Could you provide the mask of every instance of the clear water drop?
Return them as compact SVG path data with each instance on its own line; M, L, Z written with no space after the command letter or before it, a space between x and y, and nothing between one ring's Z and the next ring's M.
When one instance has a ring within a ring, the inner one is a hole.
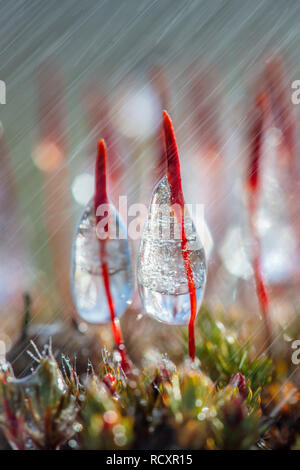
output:
M96 218L94 214L94 203L92 199L86 207L79 221L75 234L72 251L71 284L73 299L78 312L82 319L90 323L102 324L110 322L111 317L105 290L100 257L100 242L96 232ZM130 252L126 229L118 213L112 204L110 204L109 238L105 242L105 260L108 266L110 289L114 304L115 316L120 317L130 305L134 290L134 283Z
M162 322L175 325L183 325L188 324L191 312L189 289L182 252L180 234L176 217L171 211L170 194L170 189L167 177L164 177L158 184L153 193L140 247L137 272L138 286L140 296L147 314ZM206 263L204 249L189 214L185 212L184 225L187 239L191 265L196 292L198 310L202 302L206 279Z

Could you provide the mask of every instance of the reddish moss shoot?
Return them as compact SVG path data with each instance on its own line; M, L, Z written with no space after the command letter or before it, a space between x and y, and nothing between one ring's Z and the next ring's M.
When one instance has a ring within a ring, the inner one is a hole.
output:
M249 214L250 230L253 241L253 257L252 262L257 294L261 312L264 323L266 343L269 348L272 342L272 337L269 313L270 301L267 287L264 281L261 265L261 251L260 242L255 223L255 219L261 187L260 182L260 168L262 148L262 143L266 97L262 94L257 97L254 110L251 115L250 134L250 158L247 178L249 199L248 198L249 208Z
M167 76L163 67L159 65L156 65L150 69L150 80L153 85L155 91L159 100L159 103L162 109L167 109L169 101L169 89ZM157 133L158 153L158 158L157 165L158 171L156 171L155 179L161 180L166 173L166 154L164 134L162 126L160 125Z
M190 299L190 307L191 311L189 323L189 354L192 361L195 359L195 344L194 323L196 315L197 304L195 287L188 246L184 224L184 199L182 190L180 166L178 152L172 122L168 114L164 111L163 116L163 125L166 145L167 165L167 176L170 187L171 197L171 204L181 231L181 247L188 284Z
M121 332L119 320L116 316L113 299L111 294L108 265L106 258L106 240L99 240L100 248L100 259L104 284L111 320L111 325L115 343L121 358L121 364L122 368L125 373L131 369L127 358L127 355ZM107 186L106 163L106 147L103 139L98 143L98 151L95 172L95 184L94 207L96 219L96 225L101 220L101 216L96 215L97 208L102 204L108 204ZM106 224L105 231L108 231L108 227Z
M107 163L108 168L110 192L110 197L116 196L117 188L119 188L121 179L121 163L118 154L115 129L112 125L110 118L110 109L104 91L97 83L91 82L85 91L83 97L86 114L86 118L89 126L89 130L97 133L101 133L105 141L109 155L109 159Z
M295 167L295 160L296 156L295 151L295 120L291 108L290 97L288 91L288 84L285 79L284 66L280 58L276 58L267 62L265 69L266 83L270 98L270 103L275 124L282 132L284 142L287 152L289 167L290 171L294 173Z
M297 204L294 202L299 200L300 195L300 191L298 183L299 179L299 174L297 160L296 131L297 133L296 119L290 97L288 81L287 80L284 65L279 56L267 62L265 69L266 84L269 95L270 110L273 121L273 125L281 130L282 136L282 151L279 153L284 156L286 160L288 172L287 187L287 204L290 218L290 222L296 236L297 249L298 257L300 252L300 228L297 215ZM298 282L300 282L299 271L298 272Z

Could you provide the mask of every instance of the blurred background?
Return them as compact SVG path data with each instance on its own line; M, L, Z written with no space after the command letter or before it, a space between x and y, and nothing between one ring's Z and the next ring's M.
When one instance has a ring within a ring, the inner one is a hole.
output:
M23 292L31 293L33 323L53 322L76 314L70 297L69 280L72 235L83 208L93 193L93 169L98 138L105 137L110 151L109 174L110 194L115 202L119 195L127 195L129 203L138 202L148 203L153 188L163 171L163 149L160 132L161 110L166 108L173 119L181 160L185 202L204 204L204 212L210 231L206 244L209 267L206 302L231 309L244 309L245 317L253 311L258 319L258 307L249 252L251 241L247 228L248 217L244 186L248 167L247 116L255 93L263 86L273 86L286 117L284 125L276 118L268 121L265 136L261 209L258 215L258 228L261 239L263 270L272 292L273 314L277 322L287 322L296 313L299 278L297 190L298 180L291 182L285 153L285 123L292 124L296 136L298 107L291 104L291 83L300 78L300 3L295 0L279 1L199 0L127 1L77 0L53 1L16 0L12 2L0 0L0 79L6 82L6 105L0 105L0 159L1 163L0 210L1 243L0 248L0 342L8 350L23 322ZM298 166L296 139L293 144L293 158ZM265 64L274 56L275 64L269 71ZM142 310L136 298L134 308L138 315ZM132 248L136 257L137 242Z

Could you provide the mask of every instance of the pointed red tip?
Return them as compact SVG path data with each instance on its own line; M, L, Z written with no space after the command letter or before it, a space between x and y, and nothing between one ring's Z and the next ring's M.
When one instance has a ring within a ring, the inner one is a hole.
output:
M106 145L103 139L98 142L98 150L95 169L95 211L99 205L107 202L107 198L106 175Z
M173 125L170 117L166 110L163 110L162 117L163 115L163 119L164 127L169 127L173 129Z
M250 115L251 119L250 127L249 140L250 151L248 173L248 187L252 194L257 194L259 189L260 183L260 171L262 151L262 143L264 124L265 115L264 114L265 102L266 98L264 94L260 92L255 98L254 106L252 110Z
M170 117L166 111L164 110L162 114L162 119L163 129L165 140L166 150L167 154L166 155L168 161L168 143L170 140L175 140L173 125ZM171 139L170 138L171 135Z
M262 91L263 92L258 93L255 100L255 103L257 107L261 113L264 113L268 105L268 98L267 93Z
M96 162L96 172L95 177L96 181L100 182L100 179L103 183L103 179L104 175L106 178L106 145L104 139L101 139L98 143L98 150Z
M176 166L180 173L180 169L179 160L177 146L172 122L170 117L166 111L163 111L163 125L165 138L166 148L166 152L168 168L171 166Z
M104 139L100 139L98 143L98 158L102 158L106 159L106 145Z
M171 191L171 197L172 203L178 203L182 206L184 204L181 183L180 165L177 146L173 126L171 119L166 111L163 111L163 124L165 139L166 146L167 168L167 176Z

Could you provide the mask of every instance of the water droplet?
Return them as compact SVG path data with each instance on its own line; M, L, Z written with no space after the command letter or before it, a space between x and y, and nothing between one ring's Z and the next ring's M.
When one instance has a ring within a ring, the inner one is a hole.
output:
M116 445L120 447L122 447L126 445L127 441L127 440L126 436L122 434L123 435L119 435L115 436L114 440Z
M69 446L73 449L79 448L78 447L78 443L73 439L72 439L68 441Z
M118 417L116 412L113 410L106 410L103 416L104 421L109 424L113 424L117 421Z
M86 323L82 322L81 321L78 325L78 328L79 332L83 334L87 332L88 330L88 325Z
M79 423L77 422L73 424L73 428L75 432L81 432L83 428L83 426Z
M83 320L92 323L108 323L111 318L105 290L100 257L100 242L96 233L96 218L94 214L94 204L92 199L85 209L80 219L73 242L71 276L71 282L73 298L79 314ZM132 299L134 288L134 284L128 239L126 229L119 215L112 204L110 204L109 235L105 242L106 252L105 256L108 267L110 286L116 317L120 317L128 307Z
M171 208L170 189L167 177L163 177L154 190L147 219L144 230L140 248L137 273L139 291L146 313L158 320L169 324L180 325L188 324L191 315L189 289L181 246L180 232L176 217L172 212ZM202 301L206 279L206 266L205 255L203 247L194 225L187 211L185 211L184 224L187 240L196 293L198 310Z

